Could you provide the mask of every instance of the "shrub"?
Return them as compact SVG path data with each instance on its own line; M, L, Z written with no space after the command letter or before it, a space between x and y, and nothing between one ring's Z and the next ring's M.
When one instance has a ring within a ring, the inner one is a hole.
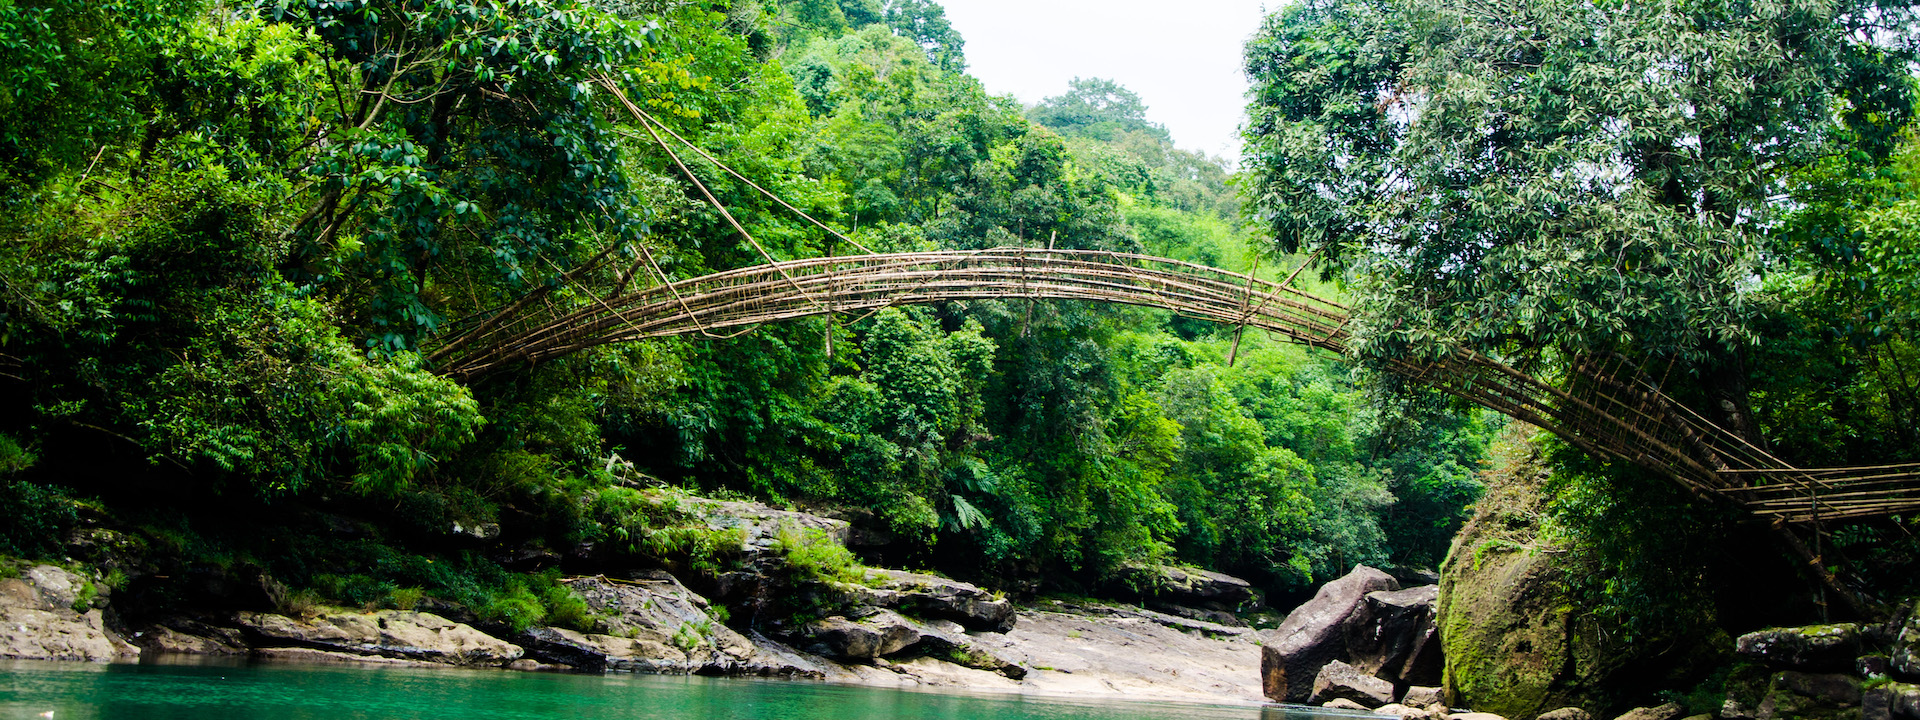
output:
M7 520L0 524L0 552L25 558L49 557L58 553L65 539L78 520L73 501L58 489L21 480L0 480L0 517Z
M798 578L853 583L867 582L867 573L857 562L852 552L829 537L824 531L809 528L803 530L786 527L779 532L774 549L785 556L789 570Z

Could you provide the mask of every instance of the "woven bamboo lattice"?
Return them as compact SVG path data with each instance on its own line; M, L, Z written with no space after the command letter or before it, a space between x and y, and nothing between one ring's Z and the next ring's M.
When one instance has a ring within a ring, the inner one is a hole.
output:
M1268 331L1298 343L1343 354L1348 345L1349 308L1280 283L1199 265L1139 254L1007 247L983 250L861 255L778 262L626 291L564 307L539 294L472 322L431 353L428 360L443 374L463 381L607 344L678 335L719 336L730 330L801 317L872 312L890 306L981 299L1083 300L1164 308L1188 317ZM1560 384L1531 376L1492 358L1464 351L1438 361L1389 364L1389 370L1551 432L1588 453L1638 465L1675 480L1701 496L1726 499L1754 513L1796 523L1816 523L1896 514L1920 509L1920 465L1805 470L1781 461L1665 395L1648 375L1622 357L1576 357Z

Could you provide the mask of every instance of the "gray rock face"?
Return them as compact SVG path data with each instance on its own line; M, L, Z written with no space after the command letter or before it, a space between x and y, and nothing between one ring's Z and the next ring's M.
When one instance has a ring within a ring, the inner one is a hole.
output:
M1833 624L1791 628L1774 628L1746 634L1739 637L1736 650L1740 655L1780 668L1820 671L1838 671L1850 669L1854 659L1861 654L1861 639L1859 627L1853 624Z
M1247 581L1225 574L1201 569L1164 565L1135 565L1124 566L1120 571L1123 582L1149 597L1165 603L1214 610L1229 610L1237 608L1256 599L1258 595Z
M1920 680L1920 598L1909 604L1911 609L1902 622L1897 619L1890 630L1892 651L1888 659L1888 666L1891 673L1905 680Z
M871 569L869 573L876 586L833 583L831 589L838 604L847 607L867 606L894 609L922 618L951 620L972 631L1005 632L1012 630L1017 618L1017 611L1012 602L971 584L934 576L895 570Z
M1367 707L1351 700L1344 698L1336 698L1323 704L1322 707L1333 709L1364 711L1368 709Z
M1437 685L1441 680L1442 662L1436 621L1438 585L1428 585L1394 591L1374 591L1365 596L1366 613L1356 616L1348 627L1347 642L1352 659L1348 661L1363 672L1400 684Z
M1367 566L1356 566L1348 575L1322 586L1313 599L1292 611L1280 626L1263 637L1261 673L1264 693L1276 702L1301 702L1312 693L1317 675L1329 662L1350 660L1352 656L1348 646L1346 628L1355 615L1366 612L1365 596L1374 591L1399 589L1398 583L1385 573Z
M1401 698L1402 703L1409 706L1423 708L1444 708L1444 692L1442 688L1429 686L1411 686L1406 689Z
M1378 708L1393 701L1394 689L1391 683L1364 673L1352 666L1337 660L1324 665L1315 677L1310 703L1321 703L1338 698L1351 700L1368 708Z
M1884 691L1887 713L1895 718L1920 718L1920 685L1901 683L1893 683L1876 690L1876 692Z
M1677 720L1684 715L1684 707L1676 703L1668 703L1660 706L1636 708L1620 716L1615 720Z
M1575 707L1568 707L1555 710L1538 716L1535 720L1593 720L1592 715L1583 709Z
M88 584L86 579L55 566L43 565L28 569L21 577L0 581L0 658L64 660L103 662L134 658L140 651L106 627L103 612L92 602L80 602ZM84 612L76 611L75 605L83 606Z
M708 601L665 572L645 573L633 580L616 580L602 576L575 578L568 583L601 618L590 634L562 628L538 628L521 637L534 653L547 660L593 671L662 674L713 673L717 674L803 677L824 677L824 669L791 650L771 642L752 640L713 618Z
M522 657L523 649L462 624L428 613L385 610L371 613L327 612L305 621L270 613L238 612L233 619L241 628L263 639L262 645L312 649L453 665L498 666Z
M803 648L808 652L840 660L868 660L897 653L920 642L922 638L920 625L890 610L882 610L856 621L838 615L810 623L800 631L807 641Z

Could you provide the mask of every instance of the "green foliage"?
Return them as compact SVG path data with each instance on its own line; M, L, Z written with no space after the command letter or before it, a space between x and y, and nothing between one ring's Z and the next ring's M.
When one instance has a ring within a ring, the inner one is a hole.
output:
M813 528L799 529L784 526L778 534L773 549L784 556L788 570L796 577L809 580L864 584L867 580L867 573L847 548L822 531Z
M1840 128L1898 128L1910 113L1905 53L1875 46L1863 28L1906 29L1912 15L1905 5L1841 0L1794 8L1687 1L1640 3L1597 14L1561 0L1525 1L1497 14L1422 0L1304 2L1274 15L1249 46L1248 67L1257 84L1247 137L1255 203L1284 249L1314 248L1351 270L1359 288L1356 331L1365 352L1380 356L1421 355L1462 346L1491 353L1549 347L1623 349L1704 362L1715 349L1746 340L1753 307L1741 285L1757 270L1758 234L1787 170L1835 151Z
M29 558L53 557L64 545L68 534L79 520L74 502L57 488L18 479L0 478L0 516L8 520L0 526L0 554Z
M15 439L4 434L0 434L0 476L15 474L32 467L37 461L36 455L26 448L21 446Z

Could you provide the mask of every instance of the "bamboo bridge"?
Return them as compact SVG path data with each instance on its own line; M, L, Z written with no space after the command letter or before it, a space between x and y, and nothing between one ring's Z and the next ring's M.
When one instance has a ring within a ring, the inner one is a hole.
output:
M1164 258L1117 252L1000 247L982 250L858 255L775 262L627 291L633 271L611 291L587 300L559 304L551 291L535 293L491 314L465 322L427 358L440 373L464 381L607 344L680 335L724 337L764 323L814 316L870 313L892 306L986 299L1081 300L1163 308L1188 317L1265 331L1304 345L1344 354L1349 345L1350 308L1279 282ZM1810 525L1920 510L1920 464L1819 469L1794 467L1673 399L1645 372L1621 356L1575 357L1566 371L1572 381L1557 385L1480 354L1462 351L1434 362L1393 362L1385 369L1546 430L1594 456L1634 464L1674 480L1702 497L1722 499L1755 514L1789 523ZM605 266L605 253L581 270Z

